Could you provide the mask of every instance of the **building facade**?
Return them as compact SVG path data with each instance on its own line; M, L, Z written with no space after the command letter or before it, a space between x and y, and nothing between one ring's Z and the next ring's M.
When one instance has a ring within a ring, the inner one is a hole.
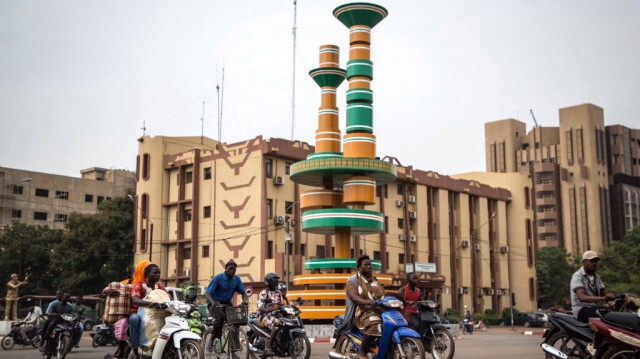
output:
M508 173L517 172L530 175L531 181L522 188L506 187L512 191L523 191L530 194L534 212L534 224L533 231L537 247L555 247L562 246L572 253L578 254L586 250L598 250L615 239L619 239L634 225L633 189L633 182L628 179L638 175L638 132L621 126L605 127L603 109L590 103L559 109L559 127L535 127L527 133L525 123L511 119L485 123L485 136L486 167L488 172ZM616 175L627 175L627 180L614 189ZM630 200L624 205L623 193L627 193ZM619 218L628 218L626 224L620 223Z
M1 194L0 223L1 228L15 220L31 225L43 225L53 228L63 228L70 214L74 212L86 214L97 212L97 205L106 199L124 195L135 190L135 173L128 171L97 168L82 169L80 178L71 177L25 170L0 167L0 173L2 188Z
M335 257L335 243L330 235L306 233L301 230L299 195L313 188L289 181L289 170L293 163L306 158L315 148L303 142L259 137L233 144L223 144L207 138L146 136L139 139L135 225L136 238L135 261L147 258L160 265L163 283L171 286L193 281L205 287L213 275L222 272L227 259L233 258L238 264L237 273L249 287L260 288L265 274L273 271L292 281L294 275L312 273L303 266L307 259ZM364 252L381 262L381 272L393 278L392 289L404 283L406 269L420 271L421 286L445 308L463 309L465 305L479 312L489 309L499 312L508 305L512 285L518 299L517 306L521 311L536 310L535 267L524 228L519 222L527 217L526 211L516 214L510 209L524 206L524 194L513 195L506 189L491 187L472 179L457 179L400 165L395 159L383 159L396 162L398 178L394 183L377 187L374 204L369 207L384 215L384 230L381 234L350 237L350 250L353 258ZM291 273L285 273L287 259ZM516 217L518 223L509 223Z

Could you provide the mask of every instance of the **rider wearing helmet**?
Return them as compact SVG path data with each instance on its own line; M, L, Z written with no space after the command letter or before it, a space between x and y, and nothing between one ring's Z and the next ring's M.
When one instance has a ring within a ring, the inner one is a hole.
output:
M197 302L197 291L193 286L189 286L183 289L183 293L184 301L187 303L192 304L196 304Z
M270 356L274 355L272 348L272 344L277 332L278 328L281 323L280 319L273 314L273 311L284 305L283 294L276 288L278 287L279 275L275 273L269 273L264 276L264 281L266 288L261 291L258 298L258 306L257 308L261 318L261 324L265 327L271 329L269 341L265 349L265 355Z
M286 305L290 305L290 302L288 298L287 297L287 288L286 284L281 282L281 283L278 284L277 289L277 290L281 292L283 299L284 304Z

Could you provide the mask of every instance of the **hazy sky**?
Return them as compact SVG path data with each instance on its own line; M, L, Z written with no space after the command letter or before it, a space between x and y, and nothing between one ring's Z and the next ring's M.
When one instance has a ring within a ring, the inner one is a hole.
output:
M222 142L232 143L257 136L291 138L292 47L293 0L120 1L0 0L0 166L78 176L80 169L94 167L135 169L137 142L144 121L149 136L200 136L203 100L205 104L204 135L217 139L217 90L224 69L224 90ZM484 122L514 117L532 126L531 109L542 126L557 126L559 108L590 102L604 108L605 123L640 128L640 1L536 0L466 1L446 0L398 0L376 2L386 7L390 15L372 30L372 59L374 63L374 132L378 138L378 156L396 156L403 164L447 174L484 169ZM342 68L348 59L348 29L332 16L332 10L344 1L298 0L297 22L295 138L314 144L320 90L306 73L318 65L318 47L323 44L340 45ZM343 132L346 81L337 92Z

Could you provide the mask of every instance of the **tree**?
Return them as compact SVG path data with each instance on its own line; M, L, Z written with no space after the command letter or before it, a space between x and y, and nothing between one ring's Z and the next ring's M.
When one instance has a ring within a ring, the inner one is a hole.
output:
M133 202L124 196L102 202L98 207L98 214L84 214L74 213L69 217L66 227L66 231L60 244L55 250L53 256L53 269L57 278L55 283L58 288L74 294L84 294L99 293L109 282L122 280L130 276L133 256L132 250L135 240L132 226L133 220Z
M570 284L571 276L578 268L574 263L569 254L561 247L554 248L548 247L544 247L537 250L536 271L538 282L538 304L540 308L547 308L553 306L561 306L566 308L570 308Z
M50 270L50 252L61 241L63 231L43 226L28 225L14 220L10 225L6 225L0 237L0 281L8 281L12 273L18 274L21 281L28 275L28 284L20 289L20 295L29 294L47 294L53 291L52 283L54 275ZM3 284L0 290L3 299L6 292L6 288Z
M619 241L613 241L610 247L604 249L599 253L600 259L597 271L601 277L606 287L608 292L617 293L632 293L640 296L640 227L636 227L625 235L623 239Z

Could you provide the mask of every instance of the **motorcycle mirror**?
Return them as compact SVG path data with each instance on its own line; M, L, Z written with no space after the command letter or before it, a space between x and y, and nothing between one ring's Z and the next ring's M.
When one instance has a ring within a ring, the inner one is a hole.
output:
M266 304L268 304L272 303L272 300L270 298L266 298L265 301Z
M299 297L296 299L296 303L297 302L300 304L302 304L303 301L302 301L301 297Z

